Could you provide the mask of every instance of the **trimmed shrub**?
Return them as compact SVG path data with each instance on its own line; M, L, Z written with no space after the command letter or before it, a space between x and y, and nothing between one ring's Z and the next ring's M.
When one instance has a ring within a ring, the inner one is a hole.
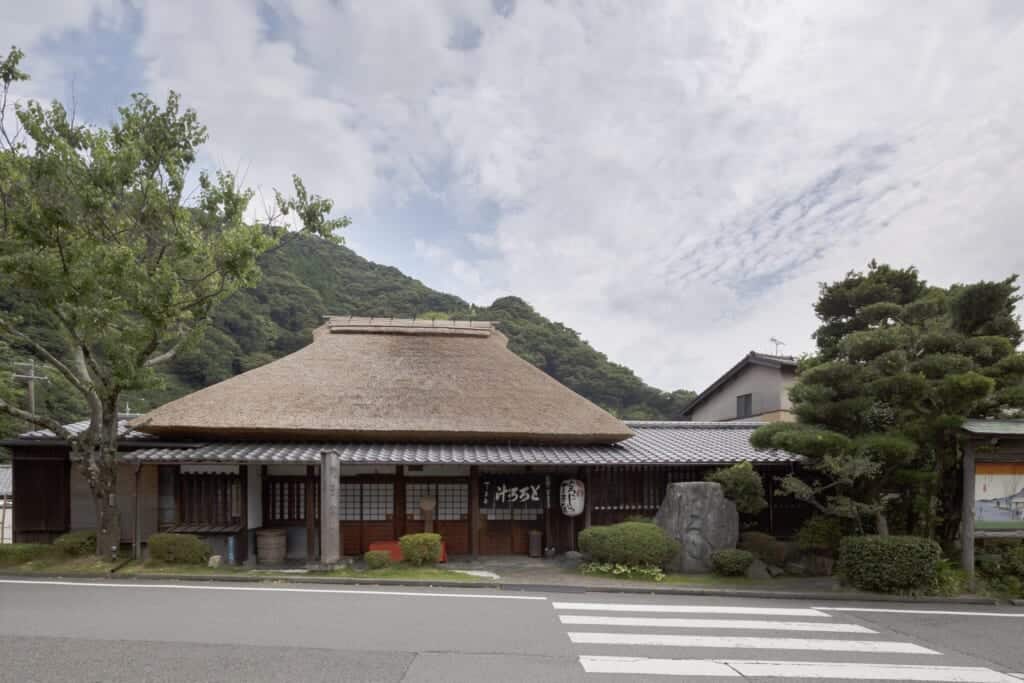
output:
M726 498L734 502L739 513L756 515L769 506L765 498L763 483L760 474L756 472L750 462L745 461L726 468L717 470L706 477L707 481L720 484Z
M211 548L197 536L189 534L165 533L157 533L150 536L148 540L149 555L152 560L169 564L197 565L206 563L211 555Z
M807 520L800 529L797 535L797 542L800 549L806 551L835 554L839 549L842 539L842 531L841 522L838 518L816 515Z
M82 556L91 555L96 552L96 532L93 530L83 530L66 533L56 538L53 543L55 549L67 556Z
M954 597L959 595L966 590L968 584L966 572L956 565L951 562L947 559L942 559L939 564L938 568L933 592L938 595L949 597Z
M754 556L766 563L780 566L785 563L787 549L785 544L769 534L755 531L741 533L738 545L740 549L751 552Z
M14 567L35 560L47 557L54 553L54 549L52 545L45 544L15 543L13 544L4 544L0 545L0 567Z
M585 574L595 574L635 580L652 580L657 582L664 581L665 573L660 567L648 566L639 567L630 565L592 562L581 565L580 570Z
M589 555L591 560L598 563L620 564L635 567L663 567L680 552L680 545L668 536L658 525L647 522L623 522L615 525L591 527L582 531L578 538L580 551Z
M735 549L727 549L713 552L711 556L711 561L713 573L723 576L743 576L751 565L755 558L753 554L745 550Z
M422 566L426 564L436 564L441 558L441 535L434 533L417 533L403 536L399 539L403 560L415 566Z
M364 560L368 568L372 570L388 567L391 563L391 556L388 551L378 550L374 550L372 551L367 551L364 555Z
M843 539L840 546L840 562L841 572L849 583L859 589L886 593L907 592L928 592L934 590L938 580L942 555L940 546L934 540L913 536L851 536Z

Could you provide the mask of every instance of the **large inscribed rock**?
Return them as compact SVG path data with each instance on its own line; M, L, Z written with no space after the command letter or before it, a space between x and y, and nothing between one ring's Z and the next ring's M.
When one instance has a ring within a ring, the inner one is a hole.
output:
M735 548L738 539L739 525L738 513L734 503L726 499L719 484L710 482L684 482L669 485L664 499L654 520L671 537L679 541L682 547L681 552L671 564L670 569L687 573L702 573L711 571L711 554L718 550Z

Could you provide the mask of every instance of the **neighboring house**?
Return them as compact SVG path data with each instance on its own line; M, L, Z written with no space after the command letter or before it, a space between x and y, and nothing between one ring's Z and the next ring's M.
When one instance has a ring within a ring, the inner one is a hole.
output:
M315 331L313 343L291 355L193 393L124 423L118 486L123 542L144 541L155 531L198 533L219 550L233 547L235 561L247 558L260 528L285 529L289 558L315 560L324 539L336 539L347 556L365 552L372 543L389 541L431 526L443 536L450 554L526 553L531 532L543 534L543 546L571 550L580 529L656 512L669 481L702 481L712 467L752 461L767 479L789 472L802 459L784 451L755 451L748 440L757 423L622 422L506 349L507 339L488 322L334 318ZM68 460L67 446L43 429L3 443L12 448L17 506L14 531L17 541L48 541L67 530L92 527L94 518L88 486ZM585 511L578 518L564 514L559 505L559 485L575 478L585 481ZM782 533L792 532L799 523L781 502L763 515L762 527ZM320 471L336 454L341 464L337 487L320 484ZM336 511L321 525L321 491L336 491Z
M794 421L788 391L795 381L797 360L793 357L764 354L752 351L694 399L684 410L684 419L703 422L740 420L764 422L779 421Z

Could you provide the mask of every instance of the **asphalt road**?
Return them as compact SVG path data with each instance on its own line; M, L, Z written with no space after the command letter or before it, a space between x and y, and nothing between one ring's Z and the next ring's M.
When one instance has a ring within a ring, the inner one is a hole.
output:
M811 603L794 601L588 594L537 594L451 589L432 590L265 584L38 581L0 579L0 681L593 681L740 680L925 680L1009 683L1018 679L1009 674L1024 672L1024 609L984 607L947 608L929 605Z

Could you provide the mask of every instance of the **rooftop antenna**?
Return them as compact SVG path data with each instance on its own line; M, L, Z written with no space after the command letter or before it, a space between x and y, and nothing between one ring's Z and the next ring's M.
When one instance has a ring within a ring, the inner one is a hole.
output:
M774 355L780 355L780 347L785 346L785 343L775 337L771 337L770 342L774 344L775 348Z
M13 365L28 368L27 373L19 373L16 369L12 376L16 379L26 380L27 388L27 393L30 411L34 416L36 412L35 381L49 382L48 376L36 374L37 365L33 358L26 362L14 362Z

